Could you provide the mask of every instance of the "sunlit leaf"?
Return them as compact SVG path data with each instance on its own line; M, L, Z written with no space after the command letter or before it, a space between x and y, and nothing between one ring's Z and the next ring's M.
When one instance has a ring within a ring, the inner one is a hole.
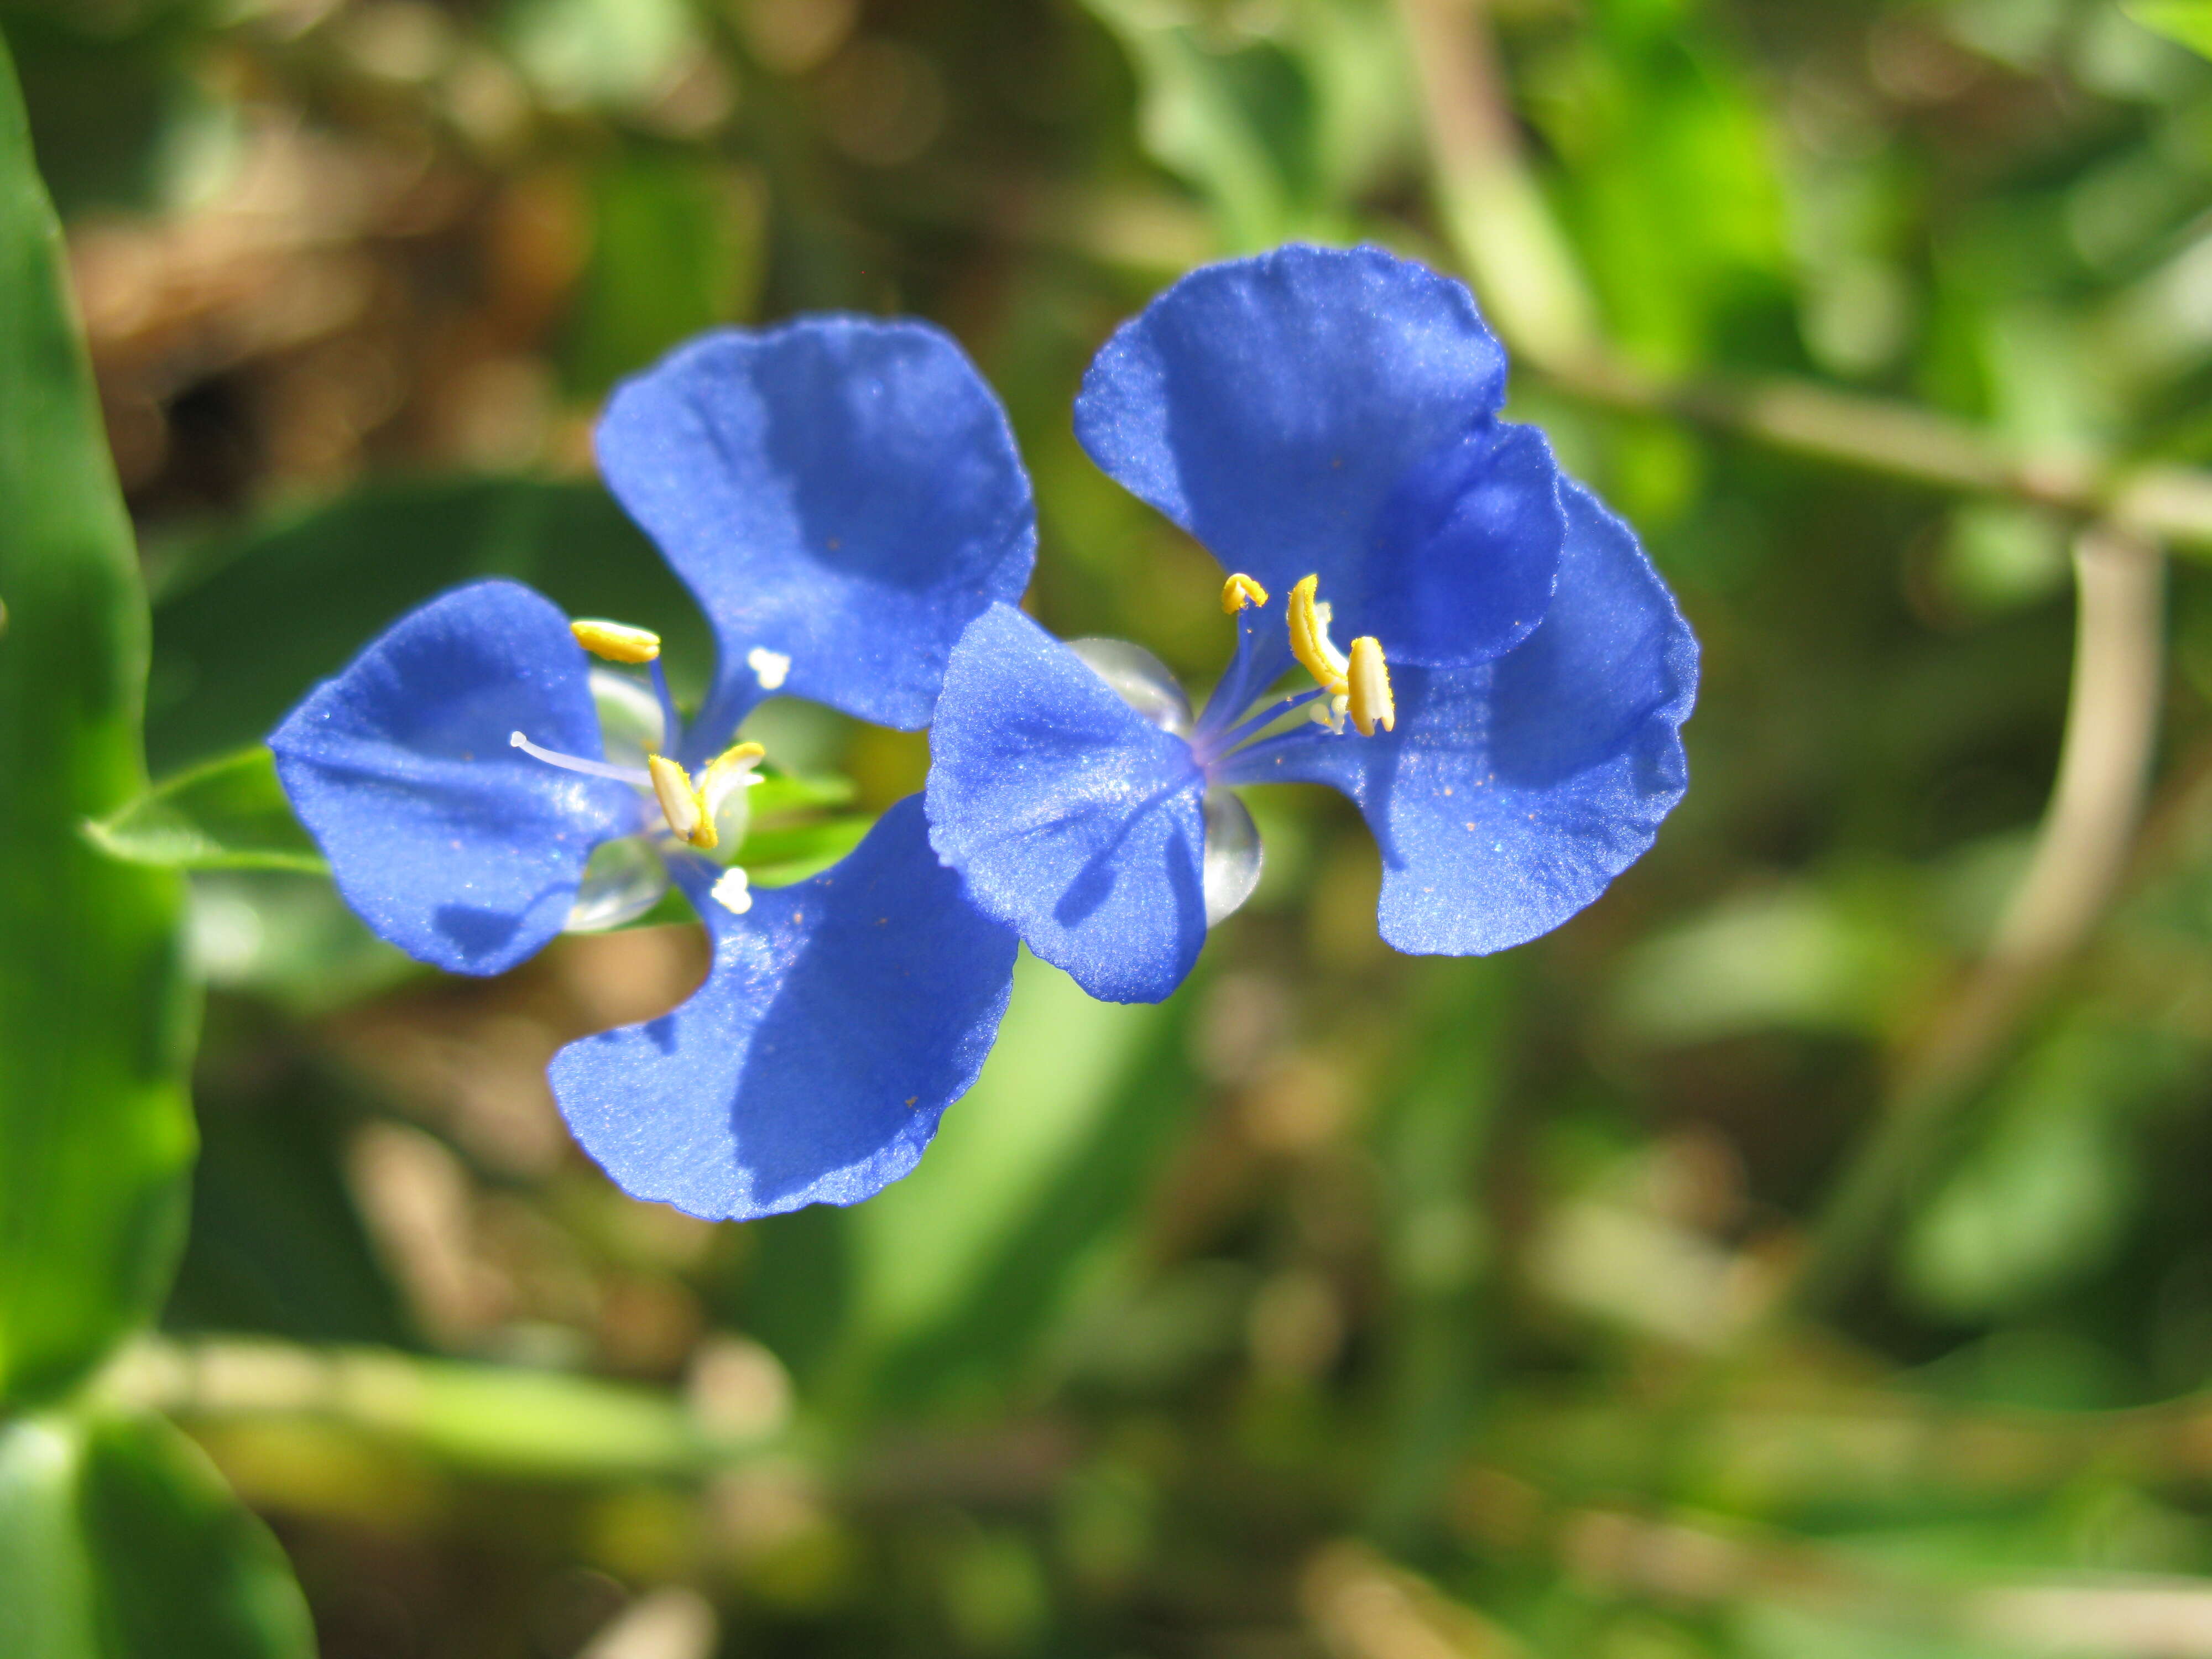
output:
M2124 14L2145 27L2172 39L2206 57L2212 57L2212 0L2124 0L2121 9Z
M568 374L578 391L599 395L623 376L639 371L676 343L710 326L738 320L752 311L764 260L762 192L752 175L699 157L629 156L600 171L592 184L593 235L565 354Z
M0 1431L0 1651L49 1659L312 1659L316 1646L308 1612L280 1548L261 1522L236 1502L199 1449L159 1419L107 1416L90 1420L58 1416L19 1418Z
M804 823L754 828L740 849L739 861L758 879L772 885L803 879L836 861L858 845L876 820L868 816L848 814Z
M173 941L181 886L174 873L133 867L104 856L82 836L84 821L112 813L145 788L137 720L145 659L146 617L130 528L105 444L97 401L63 283L58 231L33 166L12 68L0 49L0 600L8 609L0 642L0 1399L21 1400L65 1388L151 1310L167 1284L180 1233L193 1131L183 1079L191 1010Z
M1385 9L1337 0L1309 0L1261 14L1157 0L1085 0L1128 52L1140 86L1139 127L1146 147L1160 163L1195 187L1213 208L1222 240L1232 249L1257 249L1298 234L1321 234L1340 224L1352 198L1402 148L1411 130L1411 106L1396 32Z
M814 809L836 808L850 805L858 792L851 779L838 775L814 776L767 771L747 793L747 804L756 824L787 814Z

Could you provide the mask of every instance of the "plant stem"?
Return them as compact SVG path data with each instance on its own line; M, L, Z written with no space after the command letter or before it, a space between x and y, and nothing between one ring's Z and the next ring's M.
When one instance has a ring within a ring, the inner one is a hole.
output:
M2118 884L2134 844L2149 778L2162 688L2164 562L2156 546L2110 526L2094 526L2078 539L2076 653L2057 778L2028 869L2012 895L1988 951L1929 1027L1928 1037L1900 1066L1880 1119L1850 1165L1819 1223L1784 1300L1801 1312L1832 1305L1869 1264L1900 1206L1939 1157L1960 1113L2008 1045L2012 1034L2094 930Z

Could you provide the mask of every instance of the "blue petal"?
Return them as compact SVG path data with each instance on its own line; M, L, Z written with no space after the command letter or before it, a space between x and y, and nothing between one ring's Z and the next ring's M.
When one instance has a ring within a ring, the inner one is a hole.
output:
M1343 640L1370 633L1381 640L1392 660L1423 665L1469 665L1504 654L1537 629L1551 603L1567 526L1559 494L1563 481L1544 435L1534 427L1486 420L1454 444L1434 453L1413 467L1378 513L1362 590L1347 586L1335 605Z
M550 1082L572 1133L624 1191L708 1218L751 1218L818 1203L854 1204L915 1168L946 1108L975 1082L1010 996L1015 938L963 900L957 878L931 854L920 799L912 796L887 812L854 852L830 871L794 886L757 890L751 910L734 916L706 893L714 874L692 858L675 860L714 941L713 963L702 988L669 1015L568 1044L550 1066Z
M497 974L533 954L561 930L592 848L641 827L641 796L623 784L552 768L508 745L517 729L543 746L593 759L603 754L586 658L558 608L514 581L486 580L447 593L410 613L364 649L341 674L316 686L269 738L281 779L296 812L325 853L343 896L380 936L422 960L457 973Z
M1018 599L1034 562L1035 523L1030 489L1001 407L951 338L924 323L813 317L769 331L726 331L696 339L616 391L597 429L598 456L608 485L697 597L715 632L720 655L715 693L699 724L704 747L718 747L741 715L766 693L746 657L758 648L791 659L784 690L874 722L913 730L927 725L947 655L963 628L992 600Z
M1548 450L1492 420L1503 398L1505 358L1462 285L1375 248L1340 251L1296 246L1202 269L1176 283L1112 337L1088 370L1076 410L1077 434L1103 470L1200 538L1230 570L1250 574L1276 594L1311 573L1334 611L1340 640L1375 634L1393 660L1456 666L1487 659L1537 623L1564 532Z
M931 733L933 762L926 796L933 845L965 878L969 896L985 912L1014 927L1037 956L1065 970L1094 997L1117 1001L1160 1001L1187 976L1205 940L1202 796L1205 781L1187 742L1145 721L1066 647L1011 605L996 605L970 624L953 652Z
M1697 675L1697 643L1629 529L1577 484L1567 491L1569 532L1556 597L1542 627L1513 653L1472 670L1393 672L1398 719L1395 733L1294 736L1255 745L1222 769L1226 781L1312 781L1334 784L1358 802L1383 852L1381 933L1395 948L1413 953L1486 954L1547 933L1594 901L1614 877L1645 851L1687 783L1680 728L1693 704Z

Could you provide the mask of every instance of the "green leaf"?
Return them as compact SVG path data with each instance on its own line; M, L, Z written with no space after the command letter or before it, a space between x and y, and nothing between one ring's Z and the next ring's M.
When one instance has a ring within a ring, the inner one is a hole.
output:
M1085 0L1129 53L1140 88L1139 129L1147 152L1209 200L1224 243L1238 249L1262 248L1298 234L1336 236L1349 229L1346 215L1364 189L1388 171L1411 139L1412 110L1401 49L1387 9L1340 0L1303 0L1250 15L1167 0Z
M449 586L497 574L531 583L573 615L606 616L661 633L670 673L679 696L703 684L710 662L707 630L697 608L647 541L601 488L528 479L476 477L377 484L305 513L294 512L213 539L177 557L155 610L146 744L156 769L166 773L262 741L315 680L337 672L366 642L414 605Z
M1112 1254L1112 1240L1131 1223L1190 1088L1182 1038L1191 996L1164 1005L1115 1005L1090 999L1066 975L1023 951L1017 965L1012 1001L993 1053L973 1091L951 1108L929 1153L915 1173L851 1212L854 1315L848 1338L866 1369L867 1388L879 1397L908 1400L1000 1386L1002 1370L1028 1357L1043 1332L1066 1314L1071 1295L1098 1288L1098 1276L1078 1269Z
M574 389L596 396L694 333L751 313L763 270L764 193L750 174L715 161L669 155L631 155L601 169L593 183L592 255L582 281L564 356ZM617 0L609 9L627 12L637 0Z
M840 775L814 777L767 771L748 793L748 806L755 823L787 813L847 805L856 797L857 787L851 779Z
M191 884L187 929L194 969L210 986L261 997L303 1018L315 1018L431 971L373 934L347 905L328 878L289 871L234 870L197 872Z
M83 823L113 813L145 788L138 723L148 627L131 532L106 449L96 398L64 284L58 228L34 167L11 64L0 46L0 601L7 610L0 650L0 1401L20 1401L67 1388L150 1311L167 1285L180 1236L193 1130L183 1078L193 1009L175 946L180 878L106 859L82 836Z
M1257 248L1283 239L1292 228L1295 185L1287 175L1301 150L1294 137L1304 120L1309 94L1292 60L1273 41L1257 40L1234 51L1209 50L1178 9L1149 6L1138 0L1086 0L1090 9L1114 31L1131 56L1140 84L1139 129L1146 149L1164 166L1192 183L1212 204L1224 240L1234 248Z
M2212 57L2212 0L2124 0L2121 10L2133 21L2204 56Z
M112 857L138 864L183 869L271 869L325 873L328 865L293 814L276 774L273 754L264 746L258 745L167 780L116 813L85 826L90 838Z
M859 844L876 821L872 816L846 815L804 823L756 829L748 835L740 852L740 860L753 876L770 886L803 879L836 861Z
M310 1615L279 1547L258 1519L234 1500L199 1449L158 1419L106 1417L89 1420L59 1416L18 1419L0 1431L0 1651L51 1659L311 1659L316 1649Z
M1901 1289L1919 1306L1946 1318L1965 1321L2013 1315L2081 1283L2110 1263L2142 1209L2140 1115L2188 1073L2187 1053L2141 1029L2062 1026L2043 1037L1991 1091L1986 1129L1907 1225L1899 1241L1898 1272Z

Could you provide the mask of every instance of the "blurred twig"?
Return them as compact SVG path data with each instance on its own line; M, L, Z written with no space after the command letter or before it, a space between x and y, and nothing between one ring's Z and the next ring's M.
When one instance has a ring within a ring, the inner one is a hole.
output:
M1801 1308L1830 1301L1855 1273L1951 1120L2053 975L2087 936L2118 879L2140 817L2155 726L2161 671L2163 541L2212 547L2212 475L2167 466L2112 467L2079 459L2023 456L1981 428L1921 409L1798 382L1667 382L1612 358L1589 320L1590 308L1527 167L1499 78L1480 0L1400 0L1425 101L1437 195L1446 231L1504 333L1555 387L1613 408L1685 418L1799 454L1962 492L2012 495L2091 520L2078 545L2079 642L2060 776L2029 872L2010 904L1991 949L1901 1068L1880 1125L1838 1188L1787 1299Z
M1989 951L1928 1027L1926 1039L1900 1064L1881 1117L1838 1185L1784 1299L1801 1310L1827 1305L1848 1288L1941 1146L1957 1113L2003 1052L2013 1032L2095 927L2130 855L2149 778L2162 684L2165 563L2157 546L2107 526L2088 529L2076 543L2076 650L2058 775L2029 868L2008 902Z
M1647 374L1613 355L1601 340L1587 289L1528 164L1497 67L1482 0L1399 0L1424 105L1437 205L1447 239L1483 300L1491 319L1522 361L1555 390L1617 410L1680 418L1793 454L1961 493L2012 496L2175 546L2212 550L2212 474L2160 464L2110 464L2079 454L2027 454L1981 428L1923 408L1793 380L1671 380Z

